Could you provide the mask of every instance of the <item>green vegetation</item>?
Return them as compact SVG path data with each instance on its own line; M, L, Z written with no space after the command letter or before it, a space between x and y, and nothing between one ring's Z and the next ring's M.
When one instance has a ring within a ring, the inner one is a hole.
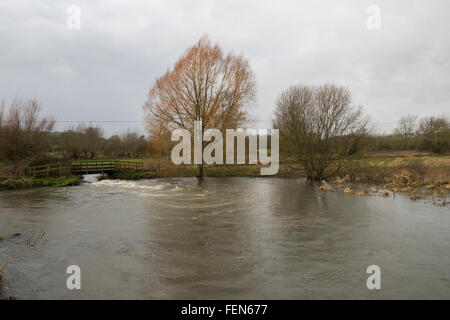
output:
M225 165L221 166L211 166L206 168L206 176L211 177L234 177L238 176L245 177L251 177L260 176L260 166L250 165Z
M146 179L153 178L153 177L149 171L143 170L124 170L120 171L117 171L112 173L108 175L108 178L112 179L133 180Z
M77 176L73 175L69 175L71 176L61 177L54 177L34 178L30 178L31 182L32 182L33 186L52 186L56 187L73 186L78 185L80 184L80 180Z
M47 186L58 187L79 185L80 181L77 176L71 175L72 176L58 177L49 177L39 178L33 177L11 178L7 178L0 181L0 190L8 190L25 188L36 187L42 187Z
M0 241L3 241L4 239L4 238L0 236Z

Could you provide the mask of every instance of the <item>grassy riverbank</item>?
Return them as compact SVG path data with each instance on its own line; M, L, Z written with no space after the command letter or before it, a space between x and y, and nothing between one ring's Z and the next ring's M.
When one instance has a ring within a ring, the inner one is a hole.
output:
M77 176L71 175L70 176L58 177L47 177L41 178L31 177L9 178L5 178L0 180L0 190L9 190L26 188L37 187L58 187L80 185L80 180Z
M144 169L152 171L155 177L161 177L165 178L170 177L197 177L198 169L196 165L174 165L170 159L162 158L156 159L144 159ZM260 171L261 169L261 165L250 165L246 164L242 165L204 165L204 174L208 177L261 177ZM281 163L277 177L301 177L305 176L302 166L290 160L289 162Z

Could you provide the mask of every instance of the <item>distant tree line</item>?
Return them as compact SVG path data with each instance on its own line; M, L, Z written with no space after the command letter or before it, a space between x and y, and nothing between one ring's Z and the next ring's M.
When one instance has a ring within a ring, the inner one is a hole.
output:
M40 102L35 99L30 99L26 101L17 98L12 101L8 110L6 110L4 100L0 105L0 160L18 165L24 160L42 156L46 154L52 147L49 138L50 131L54 128L55 120L51 117L41 117L40 113L42 108Z
M392 134L376 135L370 135L366 137L366 145L370 147L370 150L375 151L408 150L412 150L436 153L441 154L450 153L450 120L445 116L437 116L425 117L420 119L414 115L408 115L403 117L399 120L396 128Z
M101 157L114 158L136 158L143 157L148 143L147 138L143 135L139 135L136 131L127 130L125 133L112 135L109 139L103 136L103 130L98 126L80 124L77 126L69 129L61 133L55 133L51 135L54 147L53 152L61 154L66 159L92 159Z
M130 158L143 157L147 147L148 141L146 137L135 131L129 130L121 134L116 134L108 138L104 137L103 131L99 126L80 124L62 132L52 132L55 125L55 119L50 116L42 116L42 104L36 99L22 100L16 97L7 109L4 102L0 102L0 162L16 167L24 167L29 165L58 160L85 159L91 159L100 157L115 158L125 157Z

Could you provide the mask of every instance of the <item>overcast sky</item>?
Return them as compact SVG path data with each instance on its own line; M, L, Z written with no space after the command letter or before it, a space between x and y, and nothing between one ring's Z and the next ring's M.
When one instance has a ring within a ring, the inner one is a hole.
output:
M36 97L43 103L46 112L54 115L60 122L57 129L63 129L73 123L63 121L119 121L101 123L107 135L138 126L144 134L142 105L155 79L160 76L191 46L205 33L226 50L242 53L249 59L257 79L257 100L253 109L255 117L260 121L255 127L267 127L272 117L276 97L284 89L293 84L317 84L332 82L349 87L355 103L362 105L381 131L389 132L402 115L413 113L420 116L450 114L450 0L436 1L373 1L262 1L224 0L134 1L100 0L72 1L0 0L0 99L4 98L7 104L17 95L23 98ZM367 26L367 7L376 4L381 10L381 29L370 30ZM74 4L81 8L81 29L68 29L66 8Z

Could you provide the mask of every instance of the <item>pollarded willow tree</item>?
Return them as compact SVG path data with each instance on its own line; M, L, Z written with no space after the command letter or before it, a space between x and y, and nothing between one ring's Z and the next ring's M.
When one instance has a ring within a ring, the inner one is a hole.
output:
M203 36L194 46L188 49L185 53L175 64L173 68L169 70L155 82L149 93L148 98L144 105L146 116L147 128L150 134L151 139L156 140L159 132L170 132L177 127L193 131L195 121L202 121L202 132L207 128L215 128L223 131L227 129L235 129L248 119L248 105L255 97L255 84L254 75L247 60L241 55L236 55L232 53L226 53L217 45L212 44L207 37ZM199 176L203 176L203 163L199 167Z
M280 130L280 138L283 145L289 148L303 166L309 179L314 180L323 180L338 170L338 164L334 167L334 171L326 173L326 170L333 161L344 159L355 152L355 147L362 137L368 133L368 118L364 117L361 107L353 107L349 91L345 88L327 84L315 87L305 86L294 86L282 92L278 98L275 113L274 126Z

